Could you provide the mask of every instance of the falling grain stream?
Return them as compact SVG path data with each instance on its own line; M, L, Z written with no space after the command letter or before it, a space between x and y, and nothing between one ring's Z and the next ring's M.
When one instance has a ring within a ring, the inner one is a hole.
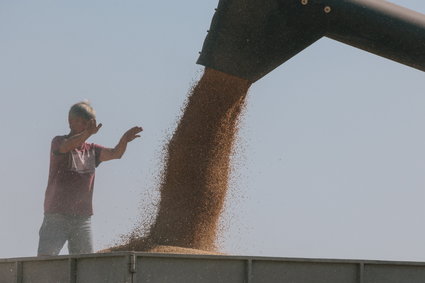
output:
M248 81L210 69L206 69L202 77L192 90L176 130L168 144L164 164L164 170L160 186L160 199L156 219L150 228L146 236L142 238L134 238L121 249L141 251L154 249L159 246L166 246L188 248L214 252L216 248L216 241L220 216L223 208L229 181L231 154L238 128L238 119L244 106L246 95L250 85Z

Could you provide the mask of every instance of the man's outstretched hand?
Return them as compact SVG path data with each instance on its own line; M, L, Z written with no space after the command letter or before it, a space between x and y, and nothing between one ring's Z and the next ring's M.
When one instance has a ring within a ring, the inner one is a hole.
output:
M137 126L130 129L124 133L119 142L114 148L103 148L100 154L99 160L102 161L106 161L116 159L120 159L123 155L126 150L127 146L127 143L139 137L140 137L139 133L144 130L140 127Z
M141 127L137 126L130 129L126 132L124 134L122 138L126 143L130 142L139 137L140 137L140 135L139 133L143 131L143 128Z

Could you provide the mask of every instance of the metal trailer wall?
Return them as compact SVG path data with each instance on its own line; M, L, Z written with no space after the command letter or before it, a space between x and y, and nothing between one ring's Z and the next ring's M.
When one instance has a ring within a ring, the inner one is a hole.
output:
M419 262L401 262L349 260L308 259L225 256L153 254L145 253L121 252L117 253L33 258L0 259L0 283L131 283L188 283L192 282L205 283L231 282L236 283L273 283L278 282L301 283L425 283L425 263Z

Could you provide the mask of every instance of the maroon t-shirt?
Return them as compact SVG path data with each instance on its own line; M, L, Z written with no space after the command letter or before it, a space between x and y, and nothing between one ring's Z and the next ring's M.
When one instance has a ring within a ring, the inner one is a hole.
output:
M57 213L71 215L77 215L88 216L93 214L92 202L95 176L95 169L100 163L99 158L102 146L91 143L84 143L79 147L67 153L61 153L58 151L60 144L69 136L56 136L52 141L50 155L50 166L48 183L45 195L44 209L45 213Z

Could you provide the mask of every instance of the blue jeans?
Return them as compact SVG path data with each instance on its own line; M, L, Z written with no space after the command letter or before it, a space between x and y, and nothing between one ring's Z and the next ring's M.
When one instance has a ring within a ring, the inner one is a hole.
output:
M45 214L43 222L39 232L39 237L38 256L51 256L58 255L60 251L63 247L66 241L68 241L68 249L70 254L84 254L93 252L92 243L91 220L91 216L79 216L56 214Z

